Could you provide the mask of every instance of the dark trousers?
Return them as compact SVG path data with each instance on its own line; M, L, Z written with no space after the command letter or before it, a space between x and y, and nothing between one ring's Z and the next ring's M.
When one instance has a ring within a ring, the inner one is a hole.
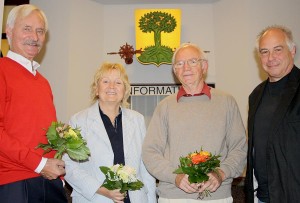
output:
M3 203L68 203L65 191L63 187L63 182L59 178L54 180L48 180L40 177L33 178L24 180L4 185L0 185L0 202Z

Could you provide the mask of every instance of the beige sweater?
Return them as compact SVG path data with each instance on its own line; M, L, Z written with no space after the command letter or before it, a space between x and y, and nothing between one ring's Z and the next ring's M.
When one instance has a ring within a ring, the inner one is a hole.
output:
M188 194L175 186L175 180L176 174L172 173L179 166L179 157L195 151L199 151L201 147L206 151L221 155L221 169L225 172L226 179L215 193L211 193L211 197L206 197L205 200L221 199L226 198L231 196L231 183L233 178L240 176L243 171L246 161L246 154L247 148L245 131L238 107L233 97L218 90L211 88L211 100L206 95L191 97L181 97L177 103L176 99L176 95L170 95L158 104L148 128L145 140L143 146L143 160L149 172L159 180L158 191L158 195L164 198L175 199L197 199L198 193Z

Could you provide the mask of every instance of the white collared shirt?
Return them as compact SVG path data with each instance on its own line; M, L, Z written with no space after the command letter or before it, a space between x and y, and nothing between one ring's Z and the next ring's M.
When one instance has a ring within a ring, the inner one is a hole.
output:
M24 57L10 50L9 50L7 54L7 57L15 61L21 65L34 75L36 75L36 71L40 66L40 64L35 61L31 61Z

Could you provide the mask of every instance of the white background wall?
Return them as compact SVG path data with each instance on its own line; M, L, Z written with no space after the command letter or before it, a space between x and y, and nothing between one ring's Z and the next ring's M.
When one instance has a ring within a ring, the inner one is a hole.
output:
M180 8L182 12L182 21L181 42L189 41L198 44L205 50L209 50L209 69L208 82L216 82L216 87L232 94L238 102L245 125L247 117L247 98L252 90L262 79L254 54L255 38L259 31L268 25L277 24L282 24L292 28L297 46L300 45L300 27L298 22L300 18L300 0L213 0L208 3L186 4L155 4L105 5L92 0L31 0L30 2L38 6L44 10L49 20L49 39L40 60L42 67L40 71L49 79L53 90L59 120L67 122L71 115L89 105L89 88L94 72L102 62L108 61L125 63L118 55L107 55L108 52L118 51L121 45L128 44L135 45L134 10L138 8ZM140 65L135 59L132 65L125 65L132 83L146 83L150 82L161 83L173 82L170 65L163 65L159 67L152 65ZM295 62L300 66L298 55Z

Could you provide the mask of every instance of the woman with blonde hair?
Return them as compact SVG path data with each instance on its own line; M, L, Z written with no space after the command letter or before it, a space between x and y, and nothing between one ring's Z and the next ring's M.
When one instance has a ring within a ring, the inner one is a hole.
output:
M139 203L152 203L156 202L155 187L155 180L146 170L141 158L141 152L142 144L145 134L145 124L143 115L133 110L125 108L129 106L127 101L130 94L130 85L125 68L121 64L113 63L104 63L96 72L94 76L94 80L91 86L91 95L93 103L90 107L72 116L70 123L73 127L80 127L82 135L87 142L87 144L92 154L86 162L78 162L71 160L66 156L63 158L66 164L66 174L65 178L69 184L73 187L72 197L73 203L82 203L95 202L108 203L115 202L120 203L124 202ZM104 174L99 169L100 165L109 167L116 164L121 164L130 166L136 169L138 179L144 183L144 187L139 190L133 191L129 191L126 196L118 190L109 190L101 186L105 178Z

